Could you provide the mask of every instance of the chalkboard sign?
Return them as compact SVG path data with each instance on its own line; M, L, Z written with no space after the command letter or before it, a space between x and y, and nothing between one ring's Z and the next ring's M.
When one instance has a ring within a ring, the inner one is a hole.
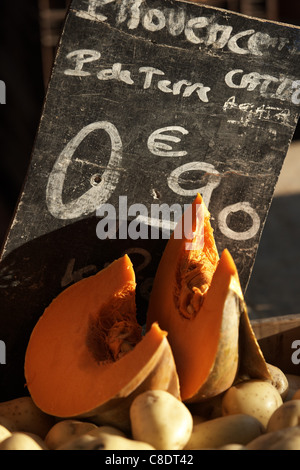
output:
M220 9L186 2L165 0L72 0L58 49L26 180L3 251L0 266L0 339L6 346L6 361L0 365L2 400L24 393L23 363L25 350L31 330L44 309L57 294L77 280L94 273L125 252L130 254L136 271L138 284L137 298L139 321L143 323L151 283L164 246L182 210L200 192L208 206L219 252L226 248L230 249L239 270L242 286L246 289L276 183L299 117L300 91L300 28L248 17Z

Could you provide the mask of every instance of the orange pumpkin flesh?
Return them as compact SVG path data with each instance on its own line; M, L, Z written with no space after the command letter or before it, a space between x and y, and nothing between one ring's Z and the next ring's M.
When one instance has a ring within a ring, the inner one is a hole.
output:
M240 350L241 338L247 345L247 352L251 353L247 360L247 373L253 372L252 364L254 360L258 361L257 372L258 377L270 377L249 322L235 264L228 250L224 251L219 259L209 219L209 214L199 194L192 205L191 233L196 229L192 242L185 235L181 239L172 236L168 242L158 267L151 292L147 317L147 330L156 321L168 334L168 339L172 349L178 373L182 400L191 402L204 400L217 395L231 386L237 375L241 361ZM186 225L185 212L180 225ZM201 211L195 209L196 205L202 205ZM241 331L240 324L241 314L243 318Z
M25 376L29 392L36 405L46 413L60 417L83 416L93 416L97 421L126 427L128 423L127 407L131 397L145 388L164 388L179 397L178 379L172 354L164 331L155 323L144 337L136 320L135 297L135 274L129 257L125 255L95 275L77 282L62 292L49 306L40 318L32 332L28 345L25 358ZM118 411L117 423L111 413L113 407ZM103 406L103 419L100 417Z
M164 297L164 301L171 301L170 309L173 301L180 315L186 318L192 318L195 313L199 310L210 284L219 259L219 257L213 234L213 230L210 224L210 215L202 200L201 196L198 194L193 203L185 212L181 222L179 222L175 230L167 244L165 249L157 272L155 278L154 294L151 298L151 302L155 302L155 296ZM151 316L148 311L147 319L148 325L152 322ZM163 316L163 309L159 308L160 312ZM173 277L172 284L168 281L171 281L170 277ZM166 315L169 316L167 309L165 309ZM150 311L154 308L150 306Z
M200 195L198 194L192 205L184 214L176 236L176 228L166 246L160 261L154 280L147 315L147 329L158 317L160 325L165 324L172 328L171 322L181 318L191 319L199 309L211 282L213 274L218 263L219 257L213 235L213 230L209 221L210 215L204 204ZM169 322L170 317L173 321Z

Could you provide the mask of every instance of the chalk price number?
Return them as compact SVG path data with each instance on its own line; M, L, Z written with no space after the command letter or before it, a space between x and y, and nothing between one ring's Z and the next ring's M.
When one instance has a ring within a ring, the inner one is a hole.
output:
M115 191L122 172L122 139L115 125L108 121L99 121L90 124L81 129L78 134L69 141L57 159L49 176L46 191L46 200L49 212L58 219L73 219L92 213L109 199ZM65 204L62 198L64 183L68 167L77 148L88 135L99 130L103 130L108 134L111 144L111 152L108 163L97 185L93 184L91 188L78 198ZM174 193L183 196L194 196L198 193L202 194L203 200L208 208L212 193L219 185L221 181L221 175L213 165L206 162L195 161L186 163L174 169L167 178L167 185ZM260 219L256 211L251 206L249 202L246 201L227 206L218 213L218 223L220 231L226 236L232 239L241 241L253 238L258 232L260 225ZM163 158L175 158L188 154L184 149L178 147L183 137L190 132L182 126L168 126L156 130L148 137L147 144L148 149L153 155L157 155ZM208 175L208 181L205 186L189 189L183 188L180 184L180 178L183 173L193 171L202 171ZM252 225L247 231L237 232L229 228L227 221L229 214L242 211L248 214L252 220Z

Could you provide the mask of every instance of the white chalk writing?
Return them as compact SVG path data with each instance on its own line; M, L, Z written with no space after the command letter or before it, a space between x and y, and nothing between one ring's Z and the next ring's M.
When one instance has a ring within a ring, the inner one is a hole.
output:
M240 202L235 204L228 206L221 210L218 216L218 225L222 233L226 236L232 239L237 241L246 240L253 238L257 233L260 227L260 219L257 213L251 206L248 202ZM230 229L227 223L227 219L230 214L235 213L241 211L246 213L250 216L252 220L252 224L251 228L243 232L237 232Z
M67 59L74 59L75 65L73 69L67 69L63 72L67 75L70 75L82 77L90 75L90 72L82 70L85 63L94 62L92 61L98 60L101 56L100 52L93 50L80 49L82 50L71 51L67 56Z
M150 66L144 66L140 67L136 70L132 70L124 69L122 64L117 62L113 64L110 68L102 69L96 73L97 78L101 81L115 80L130 85L134 85L137 81L142 88L146 90L155 85L161 92L175 95L181 95L184 99L196 94L201 102L209 102L208 95L210 87L205 86L201 83L193 83L189 80L183 79L178 80L173 83L168 79L158 80L154 79L158 77L165 76L165 72L157 68ZM63 72L67 75L71 75L79 77L87 77L91 75L91 71L83 70L85 64L99 60L101 57L101 53L93 50L82 49L70 52L67 56L68 59L74 62L74 69L68 68Z
M219 173L212 164L204 162L190 162L186 163L172 171L168 179L168 186L176 193L180 195L187 196L194 196L198 193L201 193L204 201L208 208L213 190L220 184L221 177ZM205 186L191 189L185 189L181 187L179 183L179 179L182 174L186 172L192 172L194 171L201 171L206 173L209 177L209 182Z
M245 73L240 69L236 69L227 73L225 77L225 82L228 87L238 89L246 89L251 92L257 89L259 89L260 94L265 97L291 101L292 103L296 105L300 104L300 80L295 81L284 76L280 78L275 77L268 74L261 74L257 72Z
M99 81L115 80L131 86L136 84L146 90L155 87L160 91L175 96L181 95L184 99L196 94L201 102L205 103L209 102L209 93L212 89L201 82L193 83L189 80L185 78L173 81L166 77L164 71L156 67L148 66L143 66L129 69L124 67L122 63L116 62L111 67L103 69L94 73ZM262 74L254 71L246 74L242 69L234 69L226 73L224 79L225 83L229 88L236 89L245 89L250 92L258 91L260 95L266 98L292 102L295 106L300 104L300 80L295 80L285 76L277 77L267 74ZM101 60L101 54L99 51L86 49L78 49L67 54L66 58L73 63L73 68L65 68L64 73L69 76L74 76L82 78L91 76L93 72L90 65L88 70L85 69L86 65Z
M116 128L112 123L105 121L90 124L83 128L66 146L61 153L54 165L49 177L46 192L46 200L49 212L55 217L62 219L72 219L89 214L95 211L97 207L108 199L115 189L119 179L122 156L122 141ZM111 142L111 153L109 161L98 185L92 185L92 188L77 199L67 203L63 203L62 196L65 178L67 170L72 160L73 154L82 141L92 132L103 129L109 135Z
M58 219L72 219L87 215L96 211L99 216L103 206L113 194L118 184L122 167L122 153L123 147L121 137L117 129L111 122L101 121L87 125L66 145L54 165L49 177L46 192L46 200L49 212ZM91 183L92 187L77 199L67 203L63 203L62 196L66 173L76 149L89 134L98 130L104 130L109 135L111 142L111 155L107 166L102 175L98 174L99 184ZM183 196L196 196L197 193L201 193L206 206L209 207L210 202L213 191L220 185L221 175L213 165L205 162L193 161L179 166L172 171L167 179L167 185L174 193ZM235 240L247 240L254 237L260 228L260 219L258 215L248 202L240 202L224 208L220 213L218 219L221 232L226 236ZM154 131L147 140L149 151L155 155L177 158L188 153L184 150L174 151L172 146L159 141L160 139L177 144L182 140L171 133L178 132L186 136L189 132L181 126L167 126ZM252 227L244 232L237 232L229 228L227 224L227 218L229 214L238 211L245 211L252 219ZM183 188L179 182L182 174L195 171L202 172L209 178L207 184L197 188ZM140 210L140 215L134 221L134 229L132 233L136 237L136 224L144 223L157 228L159 218L149 219L147 210L143 204L132 204L129 210L135 213ZM65 275L64 282L68 283L73 274L73 265ZM165 229L175 228L175 222L170 221ZM116 231L115 224L107 229L109 233ZM122 223L118 230L122 232ZM122 213L122 206L118 212ZM128 214L127 209L123 212ZM129 216L133 214L128 212Z
M180 132L184 135L188 134L188 131L184 128L180 126L169 126L155 131L148 137L147 145L151 153L155 155L162 156L170 157L179 156L183 156L188 153L185 151L173 150L172 146L169 145L163 142L166 141L173 142L178 143L182 140L174 135L166 134L163 133L170 131Z
M237 97L233 95L224 103L223 108L224 111L232 114L237 119L233 119L228 118L228 122L237 122L246 125L255 120L261 121L266 120L270 122L280 123L280 124L288 126L290 125L291 111L287 108L282 108L268 105L264 104L260 106L250 102L246 102L238 103L236 98Z
M93 21L108 21L108 10L104 9L109 4L114 3L113 7L108 7L116 16L115 20L117 25L124 25L130 30L137 29L140 25L147 31L154 33L166 29L171 36L183 35L186 40L201 47L210 47L215 50L227 48L231 52L240 55L252 55L260 57L269 52L286 49L287 53L292 54L298 53L297 44L293 44L287 37L273 36L265 32L257 31L252 28L241 31L235 32L233 26L228 23L228 18L224 21L225 25L219 22L219 17L213 13L200 16L193 16L184 5L169 7L157 6L153 9L146 0L125 0L121 1L111 0L88 0L87 9L76 12L76 16Z

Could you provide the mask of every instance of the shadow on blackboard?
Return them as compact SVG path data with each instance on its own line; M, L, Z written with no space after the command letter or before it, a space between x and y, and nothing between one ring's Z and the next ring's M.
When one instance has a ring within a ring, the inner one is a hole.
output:
M6 344L6 356L5 363L0 363L0 402L27 394L23 369L25 353L31 332L40 316L53 299L66 287L81 278L94 274L105 266L125 253L129 254L135 270L137 285L136 295L137 317L140 324L144 324L146 317L146 308L155 272L166 241L161 238L154 240L99 240L96 235L96 225L100 218L91 217L72 224L26 243L4 257L0 265L0 340Z
M291 195L274 197L265 226L258 251L251 278L249 282L246 294L246 300L249 307L250 319L259 319L287 315L300 314L300 193Z

